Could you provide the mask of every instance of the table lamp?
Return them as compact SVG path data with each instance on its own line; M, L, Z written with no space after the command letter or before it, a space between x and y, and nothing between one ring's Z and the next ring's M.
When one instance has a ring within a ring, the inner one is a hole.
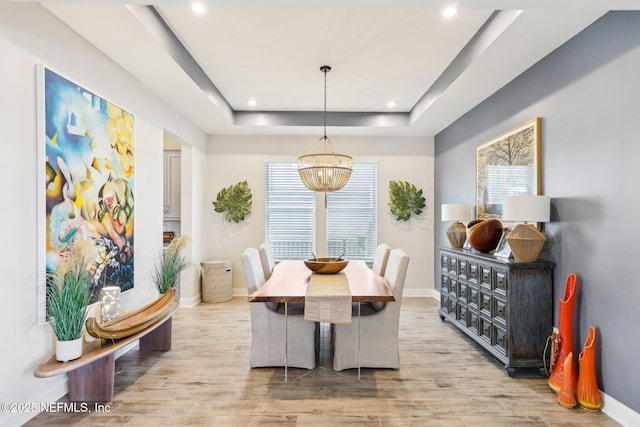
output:
M445 232L452 248L463 248L466 239L466 226L460 222L470 220L470 206L467 204L442 204L441 209L441 221L455 221Z
M535 224L527 223L549 222L550 218L550 198L547 196L525 195L521 196L506 196L503 200L503 213L502 217L503 221L518 222L524 222L515 227L506 238L516 262L521 263L536 261L544 245L546 238L537 228Z

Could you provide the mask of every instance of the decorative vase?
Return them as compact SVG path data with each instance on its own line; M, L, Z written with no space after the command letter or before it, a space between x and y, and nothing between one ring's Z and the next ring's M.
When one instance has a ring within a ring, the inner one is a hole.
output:
M582 408L586 410L595 412L599 410L602 404L597 382L595 368L594 352L595 332L594 328L590 326L588 331L588 335L584 345L583 351L579 355L578 364L579 362L579 375L576 392L576 397L578 405Z
M73 340L64 341L58 340L56 342L56 360L62 362L66 362L77 359L82 356L83 344L83 340L81 336L80 338Z
M559 392L562 386L564 378L564 370L563 363L567 355L573 351L572 331L573 327L573 315L575 302L576 280L575 274L568 274L566 282L564 300L559 300L559 347L557 360L548 381L550 388L556 392ZM573 385L574 391L577 384L577 380L576 369L571 370L572 375L571 382Z
M477 223L470 222L467 234L467 239L471 247L482 253L488 253L496 248L502 235L503 227L501 222L496 219L491 219L487 220L484 220Z
M572 408L576 406L577 402L575 396L575 386L572 384L571 379L574 374L573 352L569 352L565 359L560 363L557 364L562 366L564 373L562 386L557 396L557 400L560 405L567 408Z

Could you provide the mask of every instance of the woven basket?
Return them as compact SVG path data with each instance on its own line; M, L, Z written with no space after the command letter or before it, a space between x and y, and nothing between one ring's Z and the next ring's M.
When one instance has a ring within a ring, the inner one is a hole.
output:
M216 303L228 301L232 299L232 265L230 260L223 259L217 260L202 261L201 265L203 269L202 284L202 298L203 302L211 302Z

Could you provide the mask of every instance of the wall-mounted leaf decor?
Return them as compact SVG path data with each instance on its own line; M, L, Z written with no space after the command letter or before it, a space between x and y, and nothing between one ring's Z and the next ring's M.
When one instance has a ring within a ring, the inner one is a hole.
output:
M425 199L422 195L422 189L418 190L414 185L408 182L396 181L390 181L389 186L389 205L391 213L396 216L398 221L402 220L405 221L409 220L411 214L420 215L425 205Z
M222 189L217 195L216 201L212 202L216 212L226 212L224 218L228 222L233 222L238 223L243 220L244 220L245 216L251 213L252 198L251 191L247 181L242 181L235 185Z

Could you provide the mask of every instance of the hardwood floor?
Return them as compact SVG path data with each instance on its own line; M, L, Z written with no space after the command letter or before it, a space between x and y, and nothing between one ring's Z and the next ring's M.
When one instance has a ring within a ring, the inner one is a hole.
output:
M109 411L94 412L92 403L87 413L42 413L28 422L28 426L76 425L89 426L116 425L139 426L247 426L251 425L306 426L515 426L610 426L618 424L604 414L560 407L546 382L535 370L520 372L511 379L497 361L450 324L439 319L436 300L428 298L404 298L400 324L401 370L362 370L361 382L357 382L357 370L333 372L327 325L323 325L322 341L318 367L314 370L289 369L289 383L285 385L283 368L250 369L248 361L250 342L250 315L246 298L236 297L230 302L217 304L201 304L194 308L181 308L173 319L173 349L167 353L130 351L116 361L115 399L107 404Z

